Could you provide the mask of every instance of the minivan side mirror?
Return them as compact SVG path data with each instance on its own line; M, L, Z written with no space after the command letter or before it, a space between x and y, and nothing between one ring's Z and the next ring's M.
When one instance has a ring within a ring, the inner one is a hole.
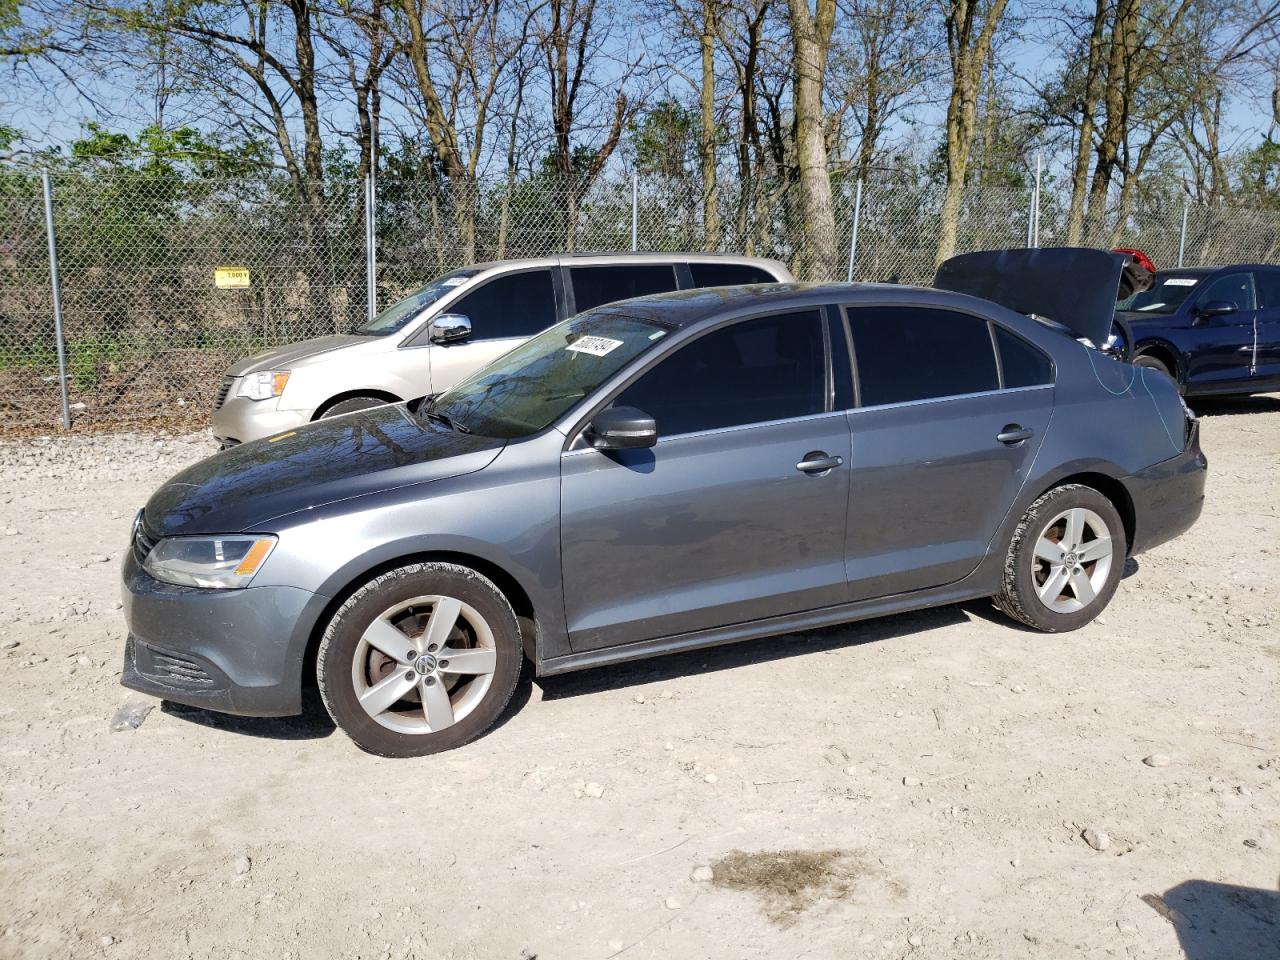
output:
M598 413L584 431L584 436L593 447L600 450L615 450L653 447L657 441L657 431L654 419L639 409L621 406L608 408Z
M1212 317L1229 315L1238 311L1237 304L1231 301L1221 300L1214 300L1197 307L1195 312L1198 319L1206 319Z
M431 321L429 335L431 342L441 344L458 342L468 339L472 333L472 327L470 319L463 314L446 313L436 317Z

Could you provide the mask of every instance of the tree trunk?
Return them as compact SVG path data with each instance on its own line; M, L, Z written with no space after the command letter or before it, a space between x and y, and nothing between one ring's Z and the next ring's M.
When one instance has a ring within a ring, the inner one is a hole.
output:
M958 222L963 200L967 168L972 141L983 64L988 60L996 30L1008 0L991 0L979 30L975 31L977 15L976 0L950 0L946 18L947 35L952 73L952 85L945 122L947 179L935 258L938 264L954 255L958 236Z
M804 221L800 270L805 279L832 280L836 274L835 224L822 103L825 70L835 16L835 0L816 0L816 12L809 11L809 0L789 0L791 17L794 82L795 143Z
M701 122L700 161L703 197L704 248L711 250L720 249L720 233L716 155L715 76L714 68L716 0L703 0L703 25L700 40L702 70L700 96Z
M471 263L476 259L473 186L457 145L455 133L446 115L442 101L431 77L427 57L427 47L421 15L416 0L401 0L409 30L409 39L405 51L412 67L425 110L425 125L434 150L439 158L445 175L453 187L452 205L464 262Z
M1085 212L1085 200L1090 162L1092 154L1095 117L1099 96L1099 73L1107 15L1110 5L1109 0L1097 0L1088 49L1084 96L1081 107L1079 137L1072 170L1070 207L1068 216L1066 241L1068 246L1078 246L1082 241Z

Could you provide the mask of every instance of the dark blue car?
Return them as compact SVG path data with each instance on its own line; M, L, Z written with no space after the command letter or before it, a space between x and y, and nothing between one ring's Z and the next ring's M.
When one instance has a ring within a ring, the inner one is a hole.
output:
M1220 395L1245 395L1280 390L1280 266L1243 265L1224 267L1181 268L1157 273L1153 286L1118 303L1116 352L1125 352L1137 364L1167 372L1187 396Z

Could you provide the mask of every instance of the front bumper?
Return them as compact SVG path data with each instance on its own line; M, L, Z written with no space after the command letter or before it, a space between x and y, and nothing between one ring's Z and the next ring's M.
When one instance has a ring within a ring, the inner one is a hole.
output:
M1191 421L1185 452L1128 477L1123 481L1133 500L1135 525L1132 553L1140 553L1181 535L1195 523L1202 511L1207 473L1207 460L1199 445L1199 422Z
M212 431L216 439L225 446L247 442L297 428L311 420L308 411L279 409L281 398L257 401L233 395L238 383L233 383L230 388L230 395L214 411L212 417Z
M311 632L327 600L297 587L273 586L226 590L199 589L163 583L144 572L130 550L126 555L123 572L123 610L128 630L121 682L124 686L171 701L221 712L249 716L284 716L300 714L303 662Z

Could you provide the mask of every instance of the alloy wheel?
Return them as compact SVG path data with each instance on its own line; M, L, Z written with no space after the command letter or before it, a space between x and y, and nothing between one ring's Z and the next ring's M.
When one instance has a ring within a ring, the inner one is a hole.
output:
M1078 612L1094 600L1107 582L1113 562L1113 547L1110 529L1100 515L1086 507L1072 507L1058 514L1044 528L1036 540L1032 565L1034 590L1041 603L1054 613L1067 614Z
M492 683L497 663L496 643L491 628L475 607L449 596L420 596L391 606L370 623L357 644L352 663L352 683L361 708L380 725L403 734L419 735L439 732L466 718L484 698Z

